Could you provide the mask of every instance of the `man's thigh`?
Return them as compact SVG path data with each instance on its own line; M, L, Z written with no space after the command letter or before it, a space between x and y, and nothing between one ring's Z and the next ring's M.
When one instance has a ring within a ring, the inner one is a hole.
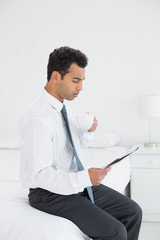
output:
M37 208L48 213L66 218L70 220L76 224L85 234L89 236L93 239L110 239L117 240L123 239L123 240L127 239L126 234L127 236L126 230L123 224L115 218L94 204L82 194L76 194L65 196L51 193L45 190L41 190L42 200L39 194L39 203L32 198L31 203L32 206ZM31 200L31 195L30 198Z
M93 239L122 239L117 237L120 233L121 234L125 236L126 230L123 224L115 218L94 204L89 200L83 197L81 197L78 199L76 204L70 204L69 208L63 212L61 216L66 218L70 220L76 224L85 234L89 236ZM125 237L121 238L125 240Z

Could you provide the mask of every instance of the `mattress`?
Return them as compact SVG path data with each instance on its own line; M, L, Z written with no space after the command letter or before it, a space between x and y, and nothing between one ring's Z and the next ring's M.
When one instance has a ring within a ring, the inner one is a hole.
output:
M48 214L35 209L29 205L27 196L28 194L28 190L22 188L19 182L18 175L19 177L19 149L0 149L0 223L1 228L0 235L0 240L31 240L35 239L42 240L62 240L66 239L75 240L89 240L89 237L84 234L74 223L66 219ZM83 150L81 158L83 163L86 168L93 167L103 167L116 158L121 156L126 153L127 149L120 147L111 147L102 149L90 148ZM103 181L103 184L108 186L120 192L123 192L127 185L130 179L130 162L129 157L114 166Z

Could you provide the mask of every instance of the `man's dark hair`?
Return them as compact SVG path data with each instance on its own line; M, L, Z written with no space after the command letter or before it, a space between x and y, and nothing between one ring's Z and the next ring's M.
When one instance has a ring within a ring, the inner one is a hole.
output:
M49 81L51 77L52 72L55 71L59 72L61 74L62 80L64 76L64 75L68 73L68 70L70 66L72 63L76 63L79 67L84 68L86 67L88 63L88 59L85 54L78 50L68 47L64 46L66 47L61 47L56 49L49 55L49 59L47 69L47 80Z

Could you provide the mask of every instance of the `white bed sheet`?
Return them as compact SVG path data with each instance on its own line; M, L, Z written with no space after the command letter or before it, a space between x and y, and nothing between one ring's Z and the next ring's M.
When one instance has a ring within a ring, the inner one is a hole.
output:
M31 240L35 239L42 240L62 240L66 239L75 240L90 240L75 224L68 220L63 218L44 213L33 208L28 203L28 199L27 197L28 191L22 188L18 180L19 170L18 171L19 159L19 150L10 150L0 149L0 222L0 240ZM99 149L90 148L82 151L82 161L85 167L103 167L116 158L125 154L127 150L121 147L111 147L113 148ZM122 192L127 185L130 179L130 162L128 157L125 160L114 166L106 178L104 179L103 184L113 188L118 191Z
M75 240L88 240L89 238L83 233L80 230L75 224L68 220L63 218L54 216L40 211L33 208L28 204L27 196L27 192L23 190L18 182L0 181L0 188L3 189L3 194L0 198L0 224L1 228L0 233L0 240L34 240L32 239L41 240L62 240L66 239Z
M85 167L87 168L94 167L99 168L103 168L108 164L117 158L122 156L126 154L128 150L127 148L116 146L108 148L92 148L84 149L82 152L82 161ZM102 182L105 185L113 189L122 193L123 193L126 187L130 180L131 166L129 156L118 163L112 166L112 168L105 178Z

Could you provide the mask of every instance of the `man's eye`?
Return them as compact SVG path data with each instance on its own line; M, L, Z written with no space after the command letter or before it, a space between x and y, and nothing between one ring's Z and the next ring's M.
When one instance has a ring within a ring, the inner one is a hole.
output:
M73 80L73 83L77 83L79 81Z

